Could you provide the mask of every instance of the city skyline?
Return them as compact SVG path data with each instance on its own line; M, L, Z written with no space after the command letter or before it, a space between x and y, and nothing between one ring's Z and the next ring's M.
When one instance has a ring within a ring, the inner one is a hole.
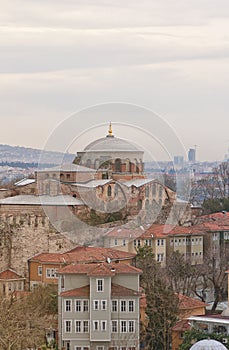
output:
M229 68L228 61L229 46L228 33L229 3L225 0L220 0L217 4L210 0L186 2L164 0L159 3L145 0L140 4L136 1L117 2L106 3L102 0L95 3L91 1L56 1L54 7L51 1L39 1L31 3L20 1L2 3L0 34L0 41L2 49L0 75L1 103L0 107L1 123L0 143L23 146L42 149L53 132L64 120L76 112L91 106L116 101L136 105L151 110L161 117L173 130L187 151L197 145L197 160L205 161L223 160L229 146L228 128L229 124L227 113L228 109L227 97ZM97 116L91 127L112 121L110 115ZM116 123L127 122L123 116L117 116ZM86 120L81 120L82 127L88 128ZM105 136L95 133L94 139ZM138 116L132 122L138 125Z

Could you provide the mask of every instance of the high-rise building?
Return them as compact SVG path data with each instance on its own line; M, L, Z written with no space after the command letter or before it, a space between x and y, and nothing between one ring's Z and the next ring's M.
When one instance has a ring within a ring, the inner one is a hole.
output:
M188 161L193 163L194 162L196 161L196 150L194 148L190 148L188 154Z

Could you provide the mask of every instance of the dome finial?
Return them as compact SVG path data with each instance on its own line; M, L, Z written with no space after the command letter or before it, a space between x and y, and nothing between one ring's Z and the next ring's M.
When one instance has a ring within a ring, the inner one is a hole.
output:
M112 125L110 121L108 133L107 137L114 137L112 129Z

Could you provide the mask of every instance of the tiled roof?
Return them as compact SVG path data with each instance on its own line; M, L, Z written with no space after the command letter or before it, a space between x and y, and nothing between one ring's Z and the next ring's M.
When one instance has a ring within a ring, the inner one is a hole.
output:
M114 276L115 274L115 269L114 272L112 268L110 268L110 265L102 263L103 264L94 264L95 266L93 270L93 268L88 272L88 276Z
M9 280L22 279L24 278L18 274L13 270L9 269L5 270L1 272L0 273L0 279L4 280L8 280L7 279Z
M144 178L146 179L134 179L126 181L120 182L122 184L128 187L134 186L138 188L139 187L146 185L148 183L155 182L155 180L153 179L148 179Z
M146 225L145 227L141 226L142 227L132 228L113 228L103 236L107 237L124 238L136 238L142 235L146 228L147 229Z
M114 284L112 284L111 287L111 293L112 297L116 297L129 296L141 296L141 293L135 290L130 289L120 285Z
M178 294L179 302L179 309L182 310L192 309L199 308L205 308L208 304L196 299L180 294Z
M174 331L180 331L184 332L185 331L190 330L191 326L188 320L180 320L182 321L177 322L173 328L171 329Z
M109 258L111 262L113 261L117 261L133 259L136 254L126 252L117 250L111 248L95 247L78 246L73 249L64 253L42 253L35 256L29 259L29 261L36 261L44 263L64 263L68 264L73 263L86 263L105 262Z
M87 285L85 286L62 292L60 295L64 297L89 297L90 293L90 287L91 286Z
M101 276L102 273L104 273L104 276L118 274L141 274L141 270L130 265L118 263L116 264L101 263L99 264L79 264L69 265L63 268L58 271L59 274L85 274L89 276L91 275L96 276ZM98 269L98 274L96 273L96 269ZM109 270L111 272L108 272L108 268Z
M115 284L111 284L111 296L113 297L117 297L136 296L141 296L141 293L138 292L134 290ZM59 294L63 297L89 297L90 293L90 285L87 285L82 287L73 289L71 290L61 292L61 294Z
M43 263L65 263L66 261L64 259L63 254L59 253L43 253L36 255L28 260L30 261L35 261Z
M117 250L110 248L96 247L78 246L73 249L65 253L64 256L69 256L69 257L72 261L83 262L99 262L106 261L108 257L112 261L121 260L132 259L134 258L136 254L126 252Z

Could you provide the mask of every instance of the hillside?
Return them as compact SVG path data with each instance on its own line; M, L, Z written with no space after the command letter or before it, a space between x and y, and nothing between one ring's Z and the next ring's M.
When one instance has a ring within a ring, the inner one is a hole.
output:
M75 154L64 154L60 152L48 151L43 151L43 150L24 147L0 144L0 165L2 166L6 165L15 167L19 165L13 163L25 163L38 164L41 153L42 151L42 162L46 164L59 164L63 162L63 156L64 158L64 162L72 162L74 158Z

